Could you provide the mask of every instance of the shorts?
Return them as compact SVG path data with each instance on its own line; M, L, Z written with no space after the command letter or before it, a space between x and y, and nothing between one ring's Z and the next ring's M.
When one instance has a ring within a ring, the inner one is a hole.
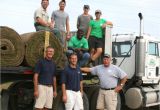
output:
M97 100L97 104L96 108L99 109L105 109L106 108L108 110L116 110L117 106L117 93L113 90L104 90L100 89L99 92L98 99Z
M39 96L40 97L36 98L35 103L35 108L45 108L43 107L50 109L52 108L53 98L53 88L51 85L50 87L45 85L38 85Z
M74 107L74 110L83 110L83 101L81 92L79 91L76 92L71 90L66 90L67 96L67 103L66 101L65 106L66 110L72 110Z
M103 48L104 43L103 38L98 38L94 36L90 36L88 42L89 40L89 47L90 49Z

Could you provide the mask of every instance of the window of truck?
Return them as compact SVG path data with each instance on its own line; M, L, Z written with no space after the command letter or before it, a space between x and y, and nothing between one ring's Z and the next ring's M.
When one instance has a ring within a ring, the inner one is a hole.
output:
M149 49L148 47L149 51L148 49L149 55L159 56L159 48L160 46L158 46L158 43L153 42L149 42Z
M125 41L127 42L113 42L112 45L112 56L115 57L130 57L131 55L130 48L131 50L131 42L129 41Z

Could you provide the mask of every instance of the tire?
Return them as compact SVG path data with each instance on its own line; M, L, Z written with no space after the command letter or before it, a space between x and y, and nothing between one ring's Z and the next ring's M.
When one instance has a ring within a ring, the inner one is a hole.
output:
M65 106L63 102L62 101L62 92L59 92L56 98L54 99L53 104L53 110L65 110ZM89 110L89 105L87 96L84 92L82 99L83 97L83 102L84 110Z
M62 101L62 92L60 91L57 96L53 101L53 110L65 110L65 107L63 102Z
M9 110L33 110L34 99L33 92L33 82L31 81L21 81L17 82L10 86L9 89L10 94L9 97Z
M121 105L122 105L121 101L121 97L119 93L117 96L117 109L115 110L121 110Z
M99 88L94 90L92 95L90 99L90 110L96 110L97 100L99 92Z
M84 90L87 95L89 101L90 103L90 101L92 97L92 96L97 89L99 90L99 86L93 86L89 87L85 87Z
M83 102L84 110L89 110L89 103L87 95L84 93L83 92L83 96L82 99L83 97Z

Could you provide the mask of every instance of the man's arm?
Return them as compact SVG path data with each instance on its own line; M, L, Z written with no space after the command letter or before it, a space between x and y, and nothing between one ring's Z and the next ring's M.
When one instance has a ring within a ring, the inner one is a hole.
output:
M90 34L91 30L91 27L89 26L87 33L86 39L89 39Z
M53 30L55 23L55 22L53 18L51 16L51 27Z
M80 16L78 16L77 21L77 28L78 30L80 25L79 18Z
M45 26L49 27L50 25L50 24L39 17L36 17L36 23L38 23L44 26Z
M121 89L122 91L122 89L125 84L127 80L127 76L126 76L120 80L120 84L117 84L119 85L115 88L115 92L117 92L118 93Z
M83 96L83 81L80 81L80 90Z
M90 68L86 67L84 67L79 69L83 72L89 73L90 72L91 72Z
M53 77L53 82L54 80L53 85L53 92L54 90L53 94L55 98L57 95L57 84L56 77Z
M64 103L66 103L67 99L66 89L65 84L66 83L62 83L62 98Z
M125 85L125 84L127 80L127 76L125 76L122 80L121 78L120 84L121 86Z
M113 23L111 21L107 21L107 23L105 24L112 26L113 26Z
M69 21L69 17L67 17L66 23L66 27L67 35L71 34L70 33L70 28Z
M112 27L113 26L112 22L108 21L102 25L102 28L106 28L107 25L110 25Z
M33 78L34 86L34 96L37 98L39 96L38 87L38 78L39 74L37 73L35 73Z

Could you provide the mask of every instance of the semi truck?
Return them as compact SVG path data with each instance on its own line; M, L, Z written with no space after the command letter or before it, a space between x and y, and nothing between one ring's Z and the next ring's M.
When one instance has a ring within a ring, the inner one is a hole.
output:
M122 110L133 109L140 110L147 107L156 106L160 105L160 39L157 39L152 36L146 34L142 34L141 24L142 16L140 13L140 34L133 33L129 34L119 34L111 35L111 27L106 27L105 38L104 54L109 53L112 57L112 63L118 66L128 74L128 80L124 86L122 90L118 95L118 99L117 110ZM34 110L33 81L32 82L33 75L33 68L24 66L18 66L16 67L1 67L1 99L2 103L1 104L2 110ZM99 81L96 76L88 75L84 75L84 93L83 97L84 105L84 110L96 110L96 103L99 90ZM64 110L64 105L61 98L62 94L59 81L58 82L58 96L54 99L53 106L53 110ZM58 70L57 80L60 76L61 70ZM101 61L99 58L99 62Z

